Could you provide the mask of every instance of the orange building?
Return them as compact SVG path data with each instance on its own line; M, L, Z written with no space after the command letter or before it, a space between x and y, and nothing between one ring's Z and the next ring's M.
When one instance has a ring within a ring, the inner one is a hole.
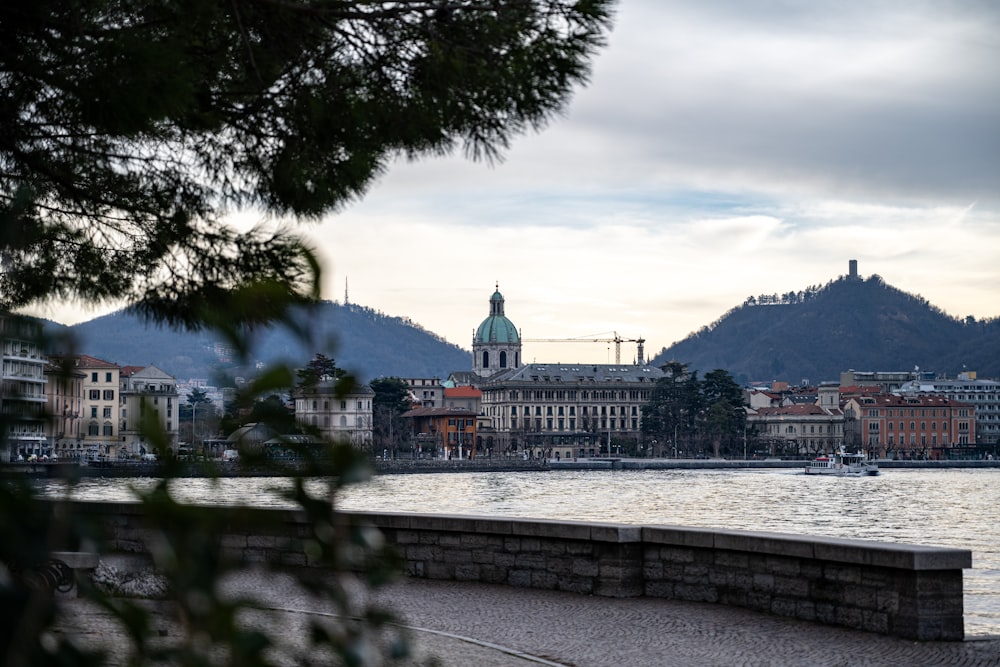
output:
M869 452L877 453L879 457L911 459L942 459L963 455L976 441L974 407L969 404L938 396L903 396L892 394L881 394L848 399L844 410L848 425L844 430L854 429L857 438Z
M463 408L439 408L419 407L406 412L401 416L409 421L413 438L423 452L436 453L439 449L446 458L475 458L476 450L477 412Z

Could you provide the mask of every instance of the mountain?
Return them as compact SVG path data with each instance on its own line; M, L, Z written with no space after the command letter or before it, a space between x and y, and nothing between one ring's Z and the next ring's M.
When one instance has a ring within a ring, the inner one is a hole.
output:
M708 326L656 354L651 363L656 366L675 359L702 373L722 367L739 382L782 380L790 383L836 381L841 371L902 371L915 369L953 376L964 370L977 371L980 377L1000 377L1000 317L982 321L955 319L921 298L887 285L877 274L866 279L847 275L820 287L811 287L799 292L751 297Z
M471 370L472 364L471 353L422 328L408 319L390 316L362 306L324 302L304 321L312 342L304 344L287 329L273 326L258 333L254 362L284 361L295 367L302 367L318 352L335 359L338 367L347 369L364 382L380 376L445 378L453 370ZM71 334L77 351L122 365L155 365L179 379L210 378L219 369L240 373L233 365L232 353L223 343L206 332L179 331L146 323L140 318L124 310L69 327L48 322L49 332L59 335Z

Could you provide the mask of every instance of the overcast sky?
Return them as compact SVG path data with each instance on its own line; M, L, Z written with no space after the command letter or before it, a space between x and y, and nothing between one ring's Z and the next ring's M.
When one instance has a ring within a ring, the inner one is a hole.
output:
M352 302L411 319L468 350L475 327L489 314L488 300L496 283L506 298L506 313L526 338L645 337L650 355L714 320L751 295L787 292L826 282L846 273L849 259L857 259L862 276L878 273L890 285L921 295L953 316L995 317L1000 314L1000 8L996 1L712 1L621 0L609 43L594 62L592 81L542 133L517 139L501 164L491 166L455 156L397 165L361 201L309 230L326 262L325 298L343 301L346 278ZM537 343L524 345L524 361L613 362L613 348L606 345ZM623 361L634 358L634 346L624 345Z

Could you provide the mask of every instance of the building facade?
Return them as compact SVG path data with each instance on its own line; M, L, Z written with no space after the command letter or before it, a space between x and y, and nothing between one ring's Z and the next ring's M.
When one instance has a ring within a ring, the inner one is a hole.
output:
M120 420L119 416L120 376L120 367L116 364L87 355L79 355L72 358L74 368L83 373L82 386L82 396L81 437L82 449L86 458L117 458L126 454L120 445Z
M335 381L324 379L313 386L301 387L295 391L295 419L304 426L316 429L325 438L349 443L357 447L370 448L373 440L373 407L374 391L367 385L356 386L347 394L339 395Z
M450 459L468 459L475 458L480 450L477 446L477 413L468 409L442 407L438 408L418 407L403 413L402 417L410 426L411 442L416 443L417 456L436 456L439 452L442 457Z
M930 379L914 380L901 386L900 393L905 396L934 395L969 404L973 407L975 414L975 441L981 451L996 455L1000 440L1000 382L992 380L980 380L966 374L956 379Z
M121 445L127 456L134 457L152 453L152 446L142 428L146 414L152 414L159 430L166 438L170 449L177 447L180 402L175 378L154 365L144 367L128 366L121 368L119 373L120 383L119 389L120 417L119 429Z
M439 378L401 378L407 385L411 394L412 402L421 406L431 408L443 406L444 394L444 386Z
M46 388L48 423L47 436L52 449L60 459L79 459L83 457L83 451L81 439L81 429L83 410L83 382L86 375L71 363L57 364L49 363L46 368L47 381Z
M975 410L971 404L937 396L905 396L893 394L849 398L844 409L848 441L860 441L865 449L881 458L924 459L966 458L975 452L976 432Z
M662 370L647 365L543 364L521 365L521 336L505 312L505 301L498 289L490 297L490 312L476 330L473 342L473 374L479 379L475 384L482 394L476 447L479 451L536 458L573 458L615 454L633 449L641 439L641 408L649 400L654 385L664 375Z
M0 364L2 375L0 382L0 416L6 443L0 452L0 460L7 462L51 455L50 441L47 437L46 396L47 377L45 372L48 362L43 350L41 324L30 319L11 315L0 315Z
M649 400L656 382L664 375L662 370L650 366L542 364L530 364L495 375L481 385L483 415L490 419L491 427L482 445L497 452L517 453L526 452L529 457L556 458L587 457L620 453L623 447L629 451L641 438L641 409Z

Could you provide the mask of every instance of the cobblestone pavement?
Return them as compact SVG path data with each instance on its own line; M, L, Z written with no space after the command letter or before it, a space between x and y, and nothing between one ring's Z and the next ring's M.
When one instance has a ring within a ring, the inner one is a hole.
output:
M797 621L716 605L641 598L617 599L468 583L408 579L379 592L376 599L395 610L412 633L420 660L435 656L444 667L657 667L743 666L747 667L810 666L1000 666L1000 637L970 638L963 642L917 642ZM255 595L267 609L267 622L279 625L285 637L294 637L308 618L325 612L289 579L246 571L230 583L231 591ZM80 622L67 624L66 631L87 634L113 644L113 630L102 626L99 617L80 615Z

